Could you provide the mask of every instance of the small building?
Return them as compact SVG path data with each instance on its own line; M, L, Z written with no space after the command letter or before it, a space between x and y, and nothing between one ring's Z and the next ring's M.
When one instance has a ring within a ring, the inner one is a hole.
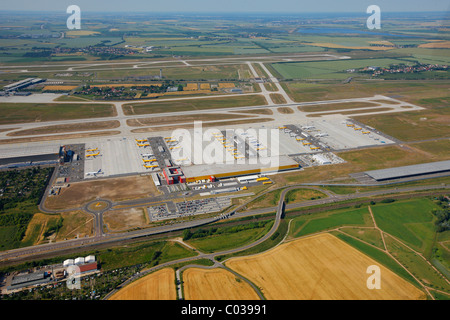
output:
M86 264L79 266L79 273L80 275L86 273L96 271L98 268L97 262L93 262L93 263Z
M14 92L14 96L27 96L31 95L31 92Z
M255 180L260 176L256 175L249 175L245 176L239 177L237 179L240 183L245 182L247 182L253 180L257 181Z
M81 265L85 263L84 257L80 257L76 258L74 262L75 262L75 265Z
M84 262L88 264L88 263L92 263L96 261L96 259L94 255L90 255L84 258Z
M166 180L167 184L173 184L176 182L181 183L185 183L186 179L184 174L182 170L178 167L168 167L163 169L163 174Z
M64 261L63 264L64 267L67 267L75 264L75 263L74 259L68 259Z
M313 157L314 161L315 161L322 165L331 164L331 161L322 155L320 154L315 154Z
M152 173L151 175L154 183L156 187L157 186L160 186L161 184L159 177L157 173Z

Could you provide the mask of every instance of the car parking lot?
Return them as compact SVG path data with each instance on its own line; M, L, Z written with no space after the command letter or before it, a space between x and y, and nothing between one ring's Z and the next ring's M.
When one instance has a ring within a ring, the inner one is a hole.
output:
M171 204L170 209L167 203L148 207L148 212L150 216L150 221L157 221L177 218L201 214L219 212L231 206L231 198L226 196L222 196L220 197L214 197L201 199L191 200L185 200Z

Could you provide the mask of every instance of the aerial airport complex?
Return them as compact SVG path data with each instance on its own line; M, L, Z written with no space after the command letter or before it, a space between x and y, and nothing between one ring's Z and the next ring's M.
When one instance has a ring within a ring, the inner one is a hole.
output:
M0 299L223 299L438 299L450 297L449 266L449 186L450 166L448 124L448 38L434 38L435 30L426 23L417 25L422 40L411 38L408 27L386 24L407 32L408 37L363 35L307 34L314 29L299 27L314 21L321 28L335 20L264 20L237 22L236 18L210 22L186 17L167 20L159 17L149 23L135 16L136 23L109 22L83 31L55 31L61 23L35 24L31 36L0 25L0 42L16 41L0 51ZM367 264L382 266L383 290L367 291ZM81 289L65 288L73 279L80 280Z

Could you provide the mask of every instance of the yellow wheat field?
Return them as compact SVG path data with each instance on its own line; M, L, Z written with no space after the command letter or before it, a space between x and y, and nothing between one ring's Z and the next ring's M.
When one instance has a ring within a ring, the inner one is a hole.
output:
M133 84L113 84L95 85L91 85L91 87L103 88L108 87L130 87L137 86L135 87L153 86L157 87L156 86L160 87L163 85L160 83L137 83Z
M61 85L54 85L50 86L45 86L43 89L43 91L69 91L77 88L79 86Z
M388 299L393 300L425 299L425 295L422 291L359 251L332 235L326 233L286 243L264 253L252 256L231 259L225 264L251 281L260 288L267 299L280 300L380 300ZM371 274L367 274L367 268L372 265L380 266L381 276L381 289L368 289L367 280Z
M195 268L189 268L183 272L184 290L184 295L186 300L259 300L258 296L248 283L240 279L238 281L234 274L222 268L207 269Z
M389 50L394 49L394 47L387 47L367 46L349 46L332 43L305 43L307 42L301 44L308 45L322 47L330 48L345 49L351 49L370 50L378 51Z
M436 42L431 42L419 45L419 48L433 48L446 49L450 48L450 41L434 41Z
M71 30L73 31L68 31L66 32L66 36L83 36L96 35L101 33L96 31L80 30Z
M113 295L109 300L176 300L175 273L173 269L169 268L165 268L144 277L128 285Z
M192 90L190 91L183 91L167 92L163 94L166 95L187 95L198 94L207 93L211 93L211 91L209 90ZM194 91L196 92L193 92Z
M198 84L196 83L188 83L184 89L186 91L194 91L198 90Z
M218 86L219 84L219 88L233 88L235 87L234 83L219 83Z
M200 89L203 90L210 90L210 88L211 88L209 83L204 83L200 84Z

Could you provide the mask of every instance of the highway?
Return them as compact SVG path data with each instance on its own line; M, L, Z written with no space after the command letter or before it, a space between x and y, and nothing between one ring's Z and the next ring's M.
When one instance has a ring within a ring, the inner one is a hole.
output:
M226 219L221 220L218 216L210 218L206 218L180 223L138 230L126 233L110 234L106 234L97 231L95 236L52 243L4 251L0 253L0 266L6 261L11 261L36 259L44 255L62 255L69 250L84 248L89 250L99 245L112 245L117 244L125 240L129 240L154 235L162 234L207 225L219 221L225 221ZM410 192L432 191L441 189L448 190L450 186L446 185L434 185L430 186L420 186L400 188L394 188L350 194L339 195L328 192L328 198L313 200L299 203L287 204L286 210L299 209L312 206L337 203L343 201L356 200L362 198L367 198L391 194L393 195L401 193ZM279 217L284 206L284 201L280 201L277 207L272 207L242 212L238 212L254 199L252 199L236 208L232 208L222 215L229 218L239 218L270 213L276 211L277 213L274 226L268 234L253 244L239 250L235 249L229 252L234 252L244 250L250 246L256 245L268 238L278 227ZM272 189L257 196L262 196L274 190L285 188L282 193L280 199L284 199L284 195L291 189L308 187L302 184L289 186ZM96 221L97 228L101 228L101 214ZM326 190L309 186L310 187L325 192ZM213 256L227 253L215 253Z
M382 190L346 195L336 195L328 192L329 198L317 200L286 206L285 199L287 193L291 190L294 190L304 186L295 185L285 188L280 195L277 207L273 207L265 209L256 210L244 213L236 213L232 216L235 218L265 213L269 213L276 209L276 213L273 225L269 231L264 236L250 244L245 245L241 247L221 251L212 253L205 253L195 250L199 253L197 256L185 258L167 262L148 269L138 274L124 282L120 287L115 289L104 298L106 300L123 287L139 278L157 270L167 267L174 264L190 262L199 259L208 259L213 262L213 266L202 266L191 264L186 265L176 271L176 276L179 281L181 272L190 267L203 268L207 269L221 267L231 272L249 284L255 291L261 299L265 299L257 287L251 282L228 268L223 264L226 260L218 262L215 257L237 253L254 247L269 239L277 230L280 224L286 209L293 209L315 205L338 202L338 201L362 198L371 196L384 195L392 193L398 193L430 190L443 189L449 189L450 186L429 186L402 188L398 188L387 190ZM177 289L178 299L182 298L181 284L177 283ZM236 208L236 212L245 207L249 203L247 202ZM270 190L262 194L263 195L274 190Z

